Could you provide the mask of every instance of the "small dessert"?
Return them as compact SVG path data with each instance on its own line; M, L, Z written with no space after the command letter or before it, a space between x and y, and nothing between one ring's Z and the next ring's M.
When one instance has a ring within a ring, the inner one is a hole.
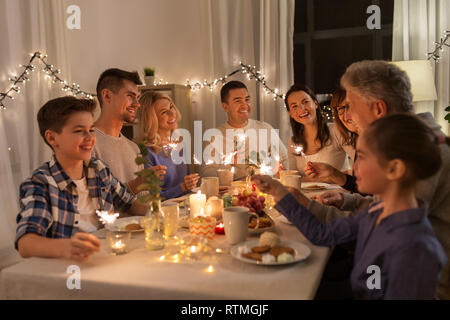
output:
M285 253L291 254L292 255L294 254L294 250L292 248L288 247L286 247L276 246L271 249L269 253L274 256L277 257L282 254Z
M273 255L269 254L264 254L262 257L262 262L267 264L274 263L276 262L276 258Z
M239 246L238 249L238 253L242 255L242 254L246 254L251 252L251 250L246 246Z
M263 253L268 252L271 248L270 246L266 245L265 246L261 246L253 247L252 250L251 248L252 252L257 253Z
M140 230L142 229L140 225L141 224L135 223L132 223L128 224L125 228L125 230L129 231L133 231Z
M277 261L280 263L285 263L294 261L294 259L293 255L285 252L285 253L280 254L277 258Z
M262 247L264 247L266 246L270 248L278 246L280 242L280 238L279 237L276 233L270 232L264 232L260 237L259 241L259 245Z

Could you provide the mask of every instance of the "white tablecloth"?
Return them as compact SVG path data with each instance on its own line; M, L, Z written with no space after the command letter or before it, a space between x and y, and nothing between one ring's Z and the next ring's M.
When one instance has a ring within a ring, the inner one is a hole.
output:
M108 253L107 242L103 240L101 252L94 254L85 264L66 260L37 258L22 259L19 263L4 269L0 274L0 298L5 299L310 299L314 297L330 252L330 248L313 246L307 241L295 227L276 220L275 231L280 234L281 240L298 241L308 245L312 252L307 260L292 265L278 266L265 266L249 264L235 259L228 253L207 255L197 261L183 260L177 263L165 261L160 261L160 257L170 249L149 252L144 246L144 233L134 233L131 242L131 252L120 256L113 256ZM70 274L66 273L69 265L79 265L81 272L81 289L68 289L66 283ZM225 236L216 235L212 245L226 247ZM215 270L211 273L206 270L211 264Z

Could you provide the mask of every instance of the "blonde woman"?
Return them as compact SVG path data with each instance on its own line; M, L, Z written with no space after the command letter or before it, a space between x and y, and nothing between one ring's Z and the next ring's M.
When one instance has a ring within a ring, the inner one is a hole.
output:
M149 151L147 157L149 161L147 167L162 165L167 167L163 182L161 196L165 199L169 199L178 197L190 191L195 188L199 179L198 174L189 174L189 168L187 164L175 164L170 155L171 149L170 145L172 132L178 128L178 123L181 119L181 115L170 97L158 93L150 92L146 92L141 96L139 100L141 107L138 112L139 123L138 128L138 140L145 140Z

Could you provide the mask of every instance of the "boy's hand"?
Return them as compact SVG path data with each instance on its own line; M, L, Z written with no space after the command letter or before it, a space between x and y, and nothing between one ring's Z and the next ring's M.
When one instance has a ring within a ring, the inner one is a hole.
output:
M266 175L253 175L251 179L253 183L255 183L257 188L262 192L271 194L274 198L274 200L278 202L280 200L287 194L288 194L288 190L279 182Z
M167 167L163 165L156 165L148 168L155 171L155 172L160 178L162 180L164 179L164 175L166 174Z
M327 191L318 196L318 201L326 205L333 206L334 206L340 209L344 203L344 198L342 194L342 193L334 191Z
M69 259L76 260L82 262L87 260L89 256L94 253L99 251L101 244L100 240L96 237L88 233L78 232L72 238L68 239L67 238L66 247L64 250L64 257Z

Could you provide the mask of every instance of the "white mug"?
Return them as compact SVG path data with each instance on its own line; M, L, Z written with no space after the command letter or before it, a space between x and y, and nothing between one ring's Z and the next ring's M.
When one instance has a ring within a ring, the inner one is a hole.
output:
M233 245L242 242L246 239L248 232L249 214L257 216L257 225L255 231L259 226L259 217L256 213L250 212L248 208L236 206L224 208L223 215L223 220L226 238L229 244Z
M206 199L207 199L212 196L217 196L219 193L219 178L217 177L204 177L203 176L202 181L200 188L201 192L206 195Z
M297 175L285 175L284 178L284 184L285 186L294 188L299 190L300 192L301 188L301 177Z
M233 181L233 173L231 170L225 169L218 169L217 172L219 180L219 186L231 186Z
M285 184L285 180L284 179L286 175L300 175L300 172L296 170L281 170L280 173L280 181L283 185Z

